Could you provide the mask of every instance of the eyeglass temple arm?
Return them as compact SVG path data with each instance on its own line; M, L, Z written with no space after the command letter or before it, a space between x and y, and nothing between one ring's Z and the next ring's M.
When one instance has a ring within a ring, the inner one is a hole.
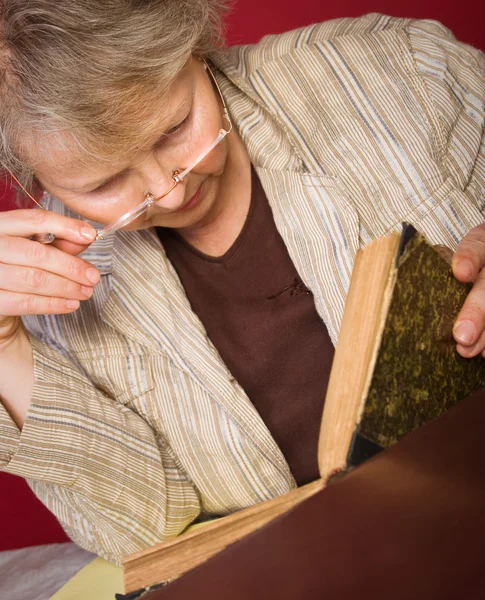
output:
M35 234L30 238L35 241L39 242L43 244L49 244L56 240L56 236L51 233L45 233L43 234ZM9 170L7 170L11 177L29 198L41 209L47 211L47 209L40 204L27 190L14 174Z
M47 210L32 196L18 179L10 170L7 170L7 171L13 179L27 196L40 208L44 210Z
M184 177L200 162L209 154L232 129L232 124L230 130L220 129L218 136L210 146L206 149L185 169L182 172L174 174L173 179L176 183L183 181Z
M184 177L201 161L222 141L222 139L232 131L233 127L225 101L218 83L213 72L204 56L199 56L200 59L205 65L210 74L212 80L216 87L223 106L223 119L227 121L228 127L227 129L221 128L217 137L212 144L194 159L188 167L181 172L174 174L173 179L176 183L183 181Z

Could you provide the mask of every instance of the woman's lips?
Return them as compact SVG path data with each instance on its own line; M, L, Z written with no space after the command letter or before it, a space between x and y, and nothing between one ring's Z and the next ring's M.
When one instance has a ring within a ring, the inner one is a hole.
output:
M179 213L181 212L185 212L192 209L193 208L199 203L201 197L202 185L202 183L192 197L187 203L177 210L175 212Z

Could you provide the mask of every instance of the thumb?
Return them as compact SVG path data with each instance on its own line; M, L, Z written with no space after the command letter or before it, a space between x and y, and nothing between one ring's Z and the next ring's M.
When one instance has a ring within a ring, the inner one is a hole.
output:
M71 255L77 255L87 249L91 244L79 244L65 240L60 239L56 239L51 245L57 248L62 251L67 253Z
M463 238L459 244L453 257L452 264L453 272L456 278L464 282L471 282L475 281L480 271L485 264L485 224L481 224L468 232Z

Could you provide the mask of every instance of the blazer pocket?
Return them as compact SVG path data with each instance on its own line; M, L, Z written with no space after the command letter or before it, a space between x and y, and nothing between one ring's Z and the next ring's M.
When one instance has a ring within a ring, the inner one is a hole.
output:
M146 394L155 388L150 361L146 355L119 355L94 358L84 365L94 385L109 397L124 405Z

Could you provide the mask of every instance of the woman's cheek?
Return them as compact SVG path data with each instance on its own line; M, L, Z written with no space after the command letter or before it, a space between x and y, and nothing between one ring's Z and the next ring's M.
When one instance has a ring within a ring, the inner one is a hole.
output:
M221 176L224 170L227 158L227 147L226 140L224 140L216 146L199 164L195 169L198 173L217 176Z

